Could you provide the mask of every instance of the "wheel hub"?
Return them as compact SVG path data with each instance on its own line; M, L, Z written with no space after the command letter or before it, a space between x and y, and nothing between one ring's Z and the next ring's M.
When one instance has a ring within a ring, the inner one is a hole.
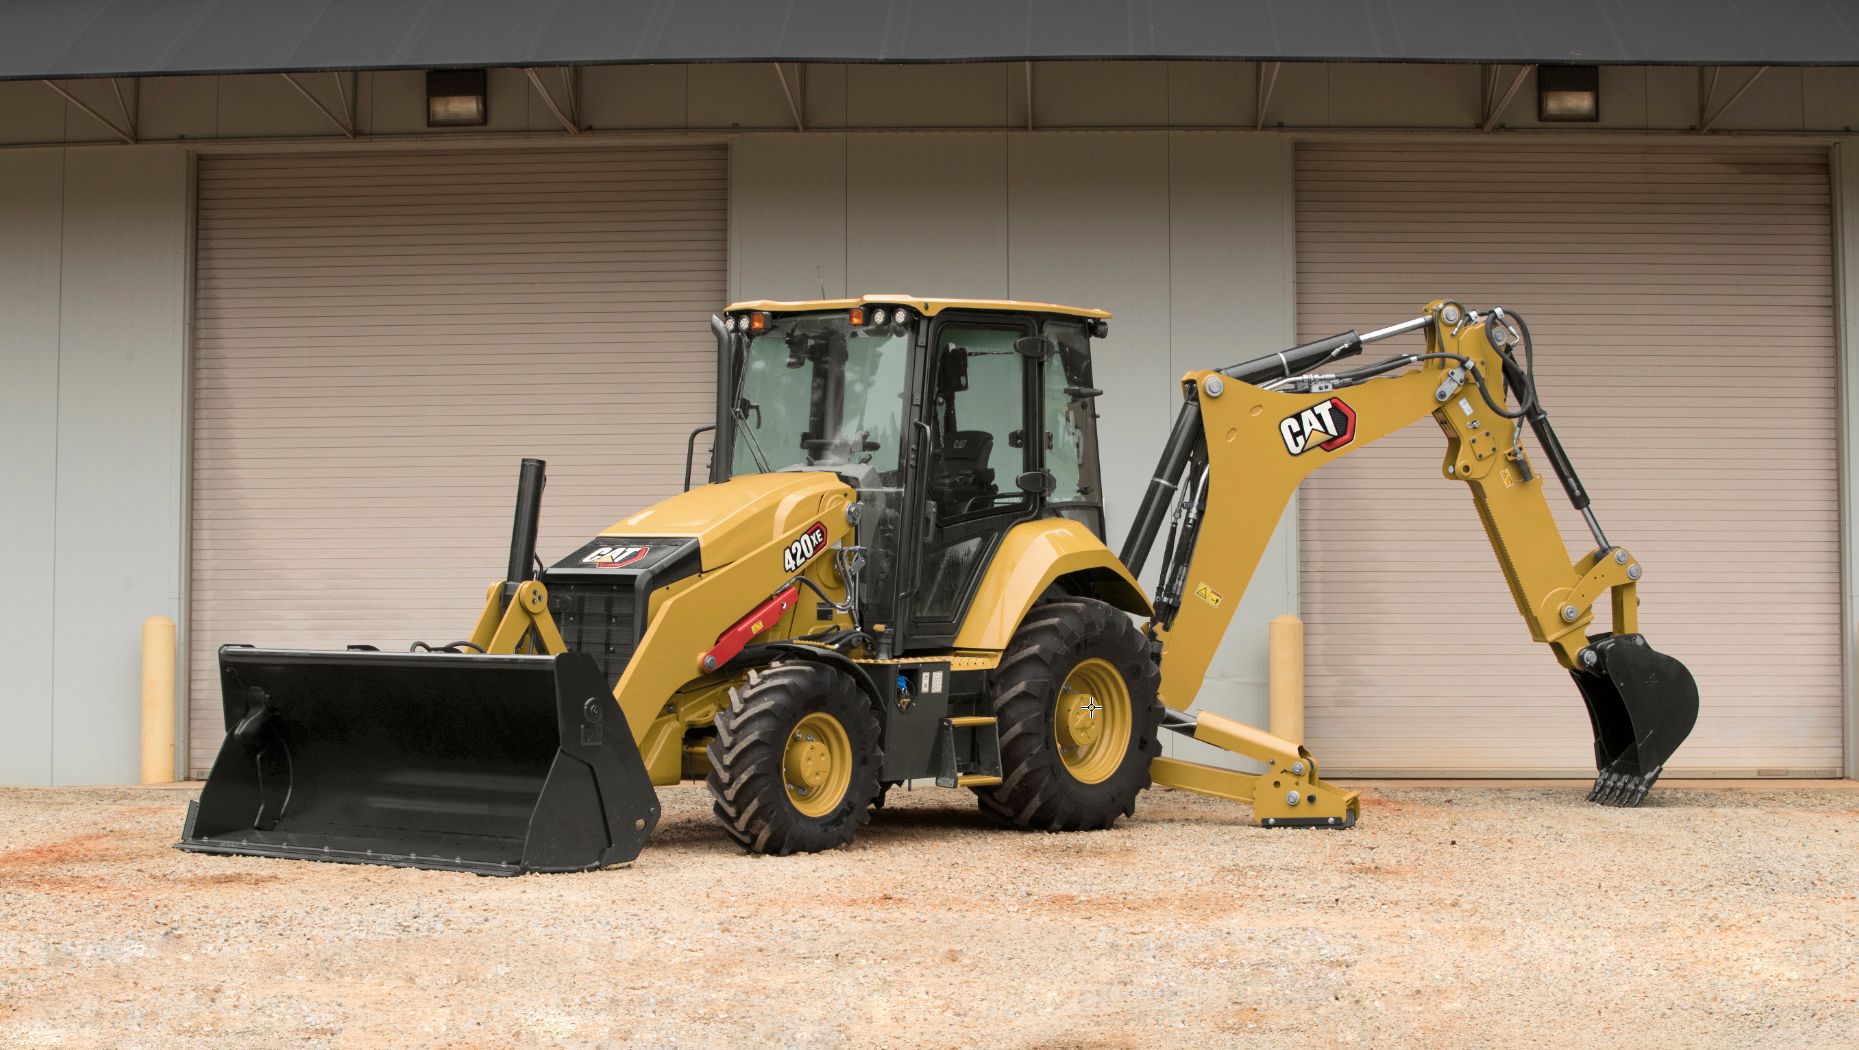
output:
M1083 689L1076 689L1068 684L1062 688L1065 696L1062 702L1067 703L1066 732L1070 744L1076 747L1088 747L1098 741L1102 734L1102 721L1100 717L1104 709L1093 694Z
M781 772L788 799L802 814L813 817L827 816L843 801L850 782L853 760L850 738L842 723L830 713L815 712L802 717L790 733L782 752Z
M1130 744L1133 720L1129 690L1120 672L1106 660L1094 658L1081 661L1062 682L1055 701L1053 724L1054 741L1063 765L1075 778L1084 783L1098 783L1110 777L1121 764Z
M788 768L796 774L796 778L804 788L817 788L825 781L830 769L830 759L828 748L815 739L798 735L790 742L787 757Z

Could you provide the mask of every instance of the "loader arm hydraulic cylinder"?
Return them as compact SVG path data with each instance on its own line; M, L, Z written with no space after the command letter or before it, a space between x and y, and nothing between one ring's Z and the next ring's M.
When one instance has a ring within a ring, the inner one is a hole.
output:
M1285 508L1303 479L1318 468L1430 414L1448 438L1442 475L1466 484L1520 613L1535 640L1546 643L1573 677L1589 707L1600 773L1591 800L1616 804L1637 804L1696 720L1696 685L1682 664L1651 649L1637 632L1639 564L1628 551L1608 544L1589 507L1589 500L1537 397L1529 366L1517 363L1515 349L1532 354L1522 321L1497 309L1482 315L1441 300L1412 320L1360 336L1348 333L1227 369L1192 372L1183 379L1187 401L1126 547L1124 562L1136 570L1166 517L1172 517L1150 630L1160 653L1162 702L1177 712L1189 706ZM1525 420L1598 544L1587 556L1571 559L1519 436ZM1425 332L1427 349L1337 374L1308 374L1310 369L1381 339L1412 331ZM1282 757L1300 755L1295 742L1247 740L1244 751L1282 770ZM1593 602L1611 594L1612 631L1588 637ZM1184 779L1179 770L1163 767L1155 776L1166 783Z

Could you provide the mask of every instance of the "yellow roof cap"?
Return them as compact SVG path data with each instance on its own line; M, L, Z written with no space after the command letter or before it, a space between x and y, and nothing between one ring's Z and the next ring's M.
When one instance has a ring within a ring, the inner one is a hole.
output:
M858 298L794 301L757 300L734 303L726 307L726 311L755 310L783 313L846 309L861 305L906 305L930 317L947 310L1005 311L1060 314L1088 318L1107 319L1112 316L1108 311L1042 302L991 299L929 298L902 293L870 294Z

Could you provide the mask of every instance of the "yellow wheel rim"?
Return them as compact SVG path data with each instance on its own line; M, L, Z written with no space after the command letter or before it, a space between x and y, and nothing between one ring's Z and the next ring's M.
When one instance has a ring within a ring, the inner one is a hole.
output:
M1079 663L1064 680L1054 705L1054 741L1064 766L1078 782L1090 784L1102 782L1112 775L1122 763L1129 746L1133 721L1129 689L1117 669L1105 660L1094 658Z
M789 801L802 814L811 817L823 817L834 811L844 799L849 785L853 759L850 737L841 722L830 714L816 712L803 717L791 732L783 752L782 775Z

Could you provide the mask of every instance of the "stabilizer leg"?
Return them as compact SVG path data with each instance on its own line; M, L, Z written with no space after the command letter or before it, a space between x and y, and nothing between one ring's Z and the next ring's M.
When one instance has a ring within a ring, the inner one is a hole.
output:
M1313 827L1341 829L1353 826L1359 814L1359 793L1322 781L1311 753L1297 744L1245 724L1206 711L1192 717L1170 711L1164 727L1209 744L1265 763L1268 769L1260 774L1248 774L1178 759L1158 758L1151 763L1151 777L1156 783L1212 797L1252 802L1256 823L1268 827Z

